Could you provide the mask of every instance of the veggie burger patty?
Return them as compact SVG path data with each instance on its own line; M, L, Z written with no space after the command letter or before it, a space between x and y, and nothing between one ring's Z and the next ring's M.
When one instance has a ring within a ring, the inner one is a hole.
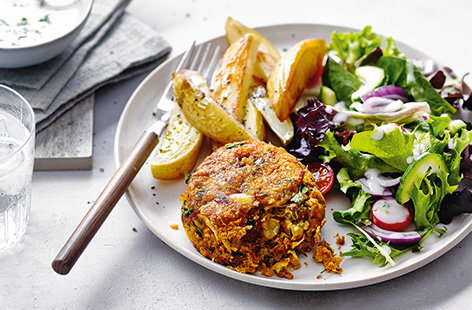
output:
M207 157L191 176L186 191L182 196L182 222L189 239L200 253L214 261L237 271L245 273L260 272L268 277L274 274L280 277L293 278L291 271L300 267L298 255L312 249L320 240L320 230L325 221L325 200L316 187L314 178L310 171L294 157L281 148L259 141L247 141L230 144L220 148Z

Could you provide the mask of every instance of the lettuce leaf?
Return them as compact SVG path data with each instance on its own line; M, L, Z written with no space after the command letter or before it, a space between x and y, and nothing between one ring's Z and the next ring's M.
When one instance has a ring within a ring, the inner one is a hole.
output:
M450 171L448 179L448 183L451 185L457 185L462 178L461 169L461 155L464 150L472 141L472 132L464 129L457 133L449 140L448 145L452 146L451 150L444 152L445 161Z
M390 56L381 56L376 65L384 70L386 76L385 85L394 85L402 88L406 88L406 60L402 58Z
M333 213L333 217L336 222L344 224L358 223L360 221L369 220L369 213L371 209L374 199L372 196L363 190L361 184L355 183L352 181L346 168L342 168L337 175L337 179L340 185L340 189L350 197L352 203L352 207L346 210L335 210Z
M350 31L345 33L334 31L331 36L333 41L328 45L328 50L335 51L337 56L341 59L343 64L349 71L353 72L355 62L365 56L369 54L381 45L382 39L372 32L372 27L367 25L364 29L357 33Z
M406 89L409 94L413 97L415 101L426 101L430 106L432 114L439 116L443 114L447 114L452 115L456 113L456 109L443 98L441 96L439 92L433 87L429 81L411 62L407 62L406 69L407 74Z
M353 150L349 144L344 146L339 143L332 132L328 130L323 141L318 145L325 150L325 155L319 156L323 161L328 162L334 159L348 169L350 176L355 180L361 178L368 169L376 169L380 171L380 173L386 173L401 172L401 171L389 165L380 159L370 154L363 153L357 150Z
M354 135L350 143L352 149L371 154L382 160L387 164L395 168L400 171L405 171L408 166L407 159L413 155L414 141L414 135L402 131L400 127L396 127L392 130L385 133L381 126L371 131L365 131ZM383 136L379 139L378 134Z
M337 99L345 102L348 106L351 102L351 96L355 91L359 89L362 84L353 74L348 71L341 65L329 57L328 58L322 75L323 85L324 85L334 90L336 94Z
M379 267L384 267L389 263L384 254L382 254L378 248L364 235L357 233L348 233L347 235L351 237L352 243L352 249L349 251L341 254L341 256L348 256L358 258L370 258L372 262L379 265ZM379 246L383 248L387 247L390 248L389 255L390 258L393 258L405 252L418 248L418 245L402 249L398 249L382 241L376 240Z
M387 56L383 55L378 61L376 65L384 70L386 77L386 85L394 85L403 88L412 96L415 101L424 101L429 104L432 114L439 116L445 113L451 115L455 113L456 109L444 99L432 85L426 77L408 60L394 56Z

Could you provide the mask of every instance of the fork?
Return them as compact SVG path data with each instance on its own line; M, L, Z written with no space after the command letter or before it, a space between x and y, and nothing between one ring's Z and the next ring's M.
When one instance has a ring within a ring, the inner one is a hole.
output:
M150 127L145 130L126 158L110 180L82 220L71 235L55 258L52 263L53 270L59 274L64 275L68 274L78 259L121 197L125 192L159 141L159 137L162 135L168 124L170 112L174 104L172 100L172 83L170 80L153 113L157 119ZM213 50L210 42L197 47L194 41L191 46L184 54L174 71L177 72L185 68L200 71L208 79L212 77L217 64L220 53L220 47L216 46Z

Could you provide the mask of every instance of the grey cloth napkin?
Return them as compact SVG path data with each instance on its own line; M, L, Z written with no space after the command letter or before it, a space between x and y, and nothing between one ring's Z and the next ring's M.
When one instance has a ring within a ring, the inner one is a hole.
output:
M160 64L171 50L170 46L150 27L144 24L126 12L117 22L112 29L103 39L99 45L95 48L57 96L46 111L35 110L38 131L43 129L82 99L88 96L98 88L108 83L113 83L150 70Z
M38 90L42 88L47 81L55 74L83 43L95 36L96 32L100 30L100 28L110 26L122 13L131 0L95 0L93 4L91 12L87 21L84 27L79 35L66 50L56 57L46 62L34 66L17 69L0 69L0 83L7 84L14 87L21 87L34 89ZM89 49L93 48L93 45L88 45ZM82 53L86 52L83 48Z
M106 84L119 81L152 69L162 62L171 50L170 46L161 38L155 30L123 11L131 0L95 0L91 15L80 35L68 49L55 58L42 64L20 69L0 70L0 82L7 84L15 88L30 101L35 111L37 124L37 131L41 131L80 101L89 96L98 88Z
M91 51L101 40L110 29L123 14L123 8L120 8L112 14L108 21L102 25L94 35L87 41L83 43L68 60L52 74L51 70L44 70L42 66L38 73L34 67L30 69L35 73L29 81L28 78L22 80L23 83L36 83L38 77L43 79L48 78L48 80L39 90L35 88L26 88L21 90L22 95L32 104L33 108L43 111L43 112L47 110L59 93L76 72L85 59ZM53 60L53 64L50 68L58 64L57 60Z

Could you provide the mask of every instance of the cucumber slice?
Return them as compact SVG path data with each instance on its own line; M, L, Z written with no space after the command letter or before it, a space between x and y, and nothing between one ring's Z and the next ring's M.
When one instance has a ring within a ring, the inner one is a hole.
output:
M415 183L422 182L426 175L430 175L438 172L439 171L443 171L448 172L448 169L444 160L442 156L436 153L432 153L424 156L409 166L401 178L400 183L396 195L396 199L398 203L403 204L410 200L411 196L410 194L413 187L415 187Z
M382 85L385 79L385 71L381 68L373 66L363 66L356 68L355 73L356 77L364 83L358 90L353 93L351 97L352 101L359 100L360 97L366 94L376 88Z
M337 102L336 95L334 91L328 87L326 86L322 86L320 90L320 100L326 105L334 106Z

